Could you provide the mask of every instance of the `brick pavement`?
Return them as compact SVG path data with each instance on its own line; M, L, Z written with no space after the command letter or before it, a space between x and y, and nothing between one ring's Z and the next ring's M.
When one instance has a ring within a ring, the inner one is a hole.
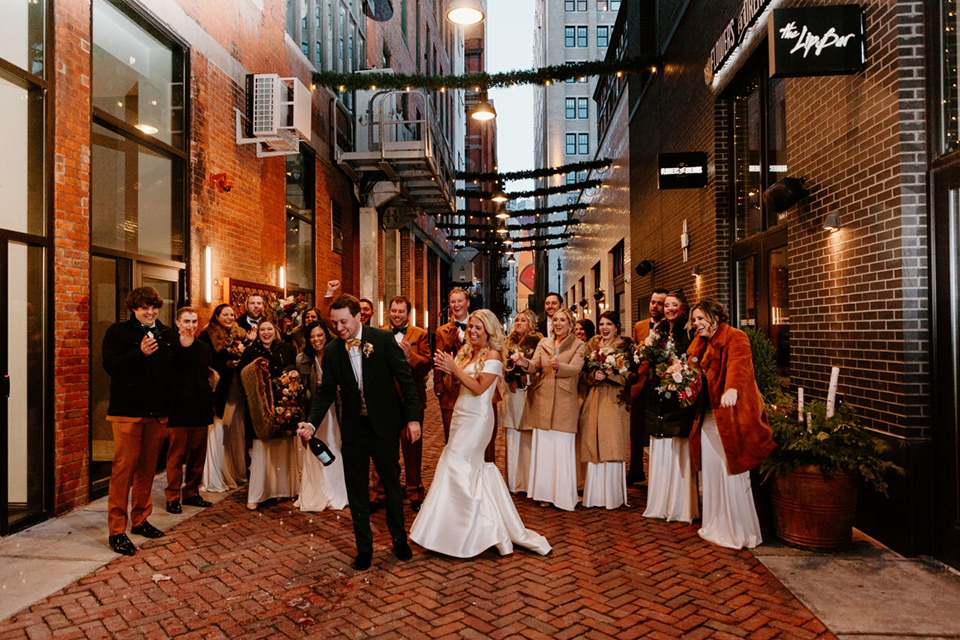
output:
M516 498L518 510L527 526L547 536L554 549L547 558L519 549L505 558L490 550L470 561L443 557L414 546L414 560L404 564L393 558L382 511L372 517L376 539L373 569L360 573L349 567L354 551L349 512L299 513L291 501L270 501L255 513L246 511L243 489L171 530L161 539L145 543L134 558L120 558L0 624L0 638L261 638L294 637L343 638L591 638L690 638L810 639L835 637L747 551L731 551L700 541L695 526L647 520L642 515L644 488L630 488L631 507L612 511L579 508L572 514ZM427 408L425 474L429 479L443 443L436 402ZM171 579L153 582L155 573Z

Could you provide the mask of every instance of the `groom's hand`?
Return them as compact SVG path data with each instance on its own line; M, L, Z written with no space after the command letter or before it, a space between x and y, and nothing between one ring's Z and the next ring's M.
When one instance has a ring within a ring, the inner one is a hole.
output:
M311 423L305 422L298 423L297 435L302 439L306 441L310 439L314 433L316 429Z
M421 435L421 427L419 422L415 421L410 421L412 422L408 422L405 431L405 437L411 442L415 442L420 439Z

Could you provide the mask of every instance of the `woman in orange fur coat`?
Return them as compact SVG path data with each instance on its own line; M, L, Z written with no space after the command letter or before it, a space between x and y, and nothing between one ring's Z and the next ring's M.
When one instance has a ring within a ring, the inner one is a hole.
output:
M700 369L697 418L690 436L690 448L694 463L702 470L703 500L701 537L716 544L731 548L754 548L762 542L759 524L753 500L749 471L758 465L775 448L763 401L756 383L749 340L744 332L729 326L723 305L713 300L704 300L693 308L690 318L697 334L687 352Z

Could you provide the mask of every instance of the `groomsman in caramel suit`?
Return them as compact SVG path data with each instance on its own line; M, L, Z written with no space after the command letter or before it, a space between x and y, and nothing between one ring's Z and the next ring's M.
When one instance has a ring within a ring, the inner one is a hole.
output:
M643 458L644 448L648 441L645 425L645 404L643 391L647 381L647 364L642 362L637 373L638 379L631 387L631 394L632 404L630 414L630 465L627 475L627 483L632 484L645 481L645 475L643 467ZM633 330L633 338L636 345L641 346L651 331L664 317L664 302L668 293L666 289L655 289L649 301L649 318L636 323Z
M406 357L419 399L421 414L426 410L426 378L429 374L432 361L428 333L423 329L409 324L409 316L411 309L411 302L406 297L398 296L391 300L389 312L389 325L382 328L391 332ZM400 443L404 464L406 492L413 512L418 513L426 494L421 475L423 442L422 438L412 442L402 437ZM371 501L377 505L384 500L382 483L376 477Z
M449 309L451 318L449 322L439 327L436 332L436 350L455 355L463 344L470 303L466 290L455 288L448 294ZM438 369L434 369L434 389L439 401L444 432L445 442L448 441L450 425L454 408L459 395L459 385L456 379L451 375L444 373Z

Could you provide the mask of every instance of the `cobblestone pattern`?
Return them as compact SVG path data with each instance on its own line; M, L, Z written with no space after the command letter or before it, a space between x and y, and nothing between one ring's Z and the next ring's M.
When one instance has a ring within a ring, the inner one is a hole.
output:
M119 559L0 624L0 640L19 638L265 638L288 637L358 638L572 638L807 639L835 637L747 551L732 551L707 544L698 537L694 526L643 519L644 489L630 491L631 507L612 511L579 508L570 514L517 498L519 512L527 526L546 535L554 547L551 555L543 558L520 549L505 558L490 550L474 560L459 560L436 555L414 546L414 560L403 564L393 557L382 511L374 515L375 552L372 570L360 573L349 567L355 549L348 512L299 513L290 501L270 502L256 512L247 512L243 490L169 531L166 537L144 544L135 557ZM436 401L430 400L426 430L426 469L431 475L443 442ZM156 573L171 578L154 583Z

